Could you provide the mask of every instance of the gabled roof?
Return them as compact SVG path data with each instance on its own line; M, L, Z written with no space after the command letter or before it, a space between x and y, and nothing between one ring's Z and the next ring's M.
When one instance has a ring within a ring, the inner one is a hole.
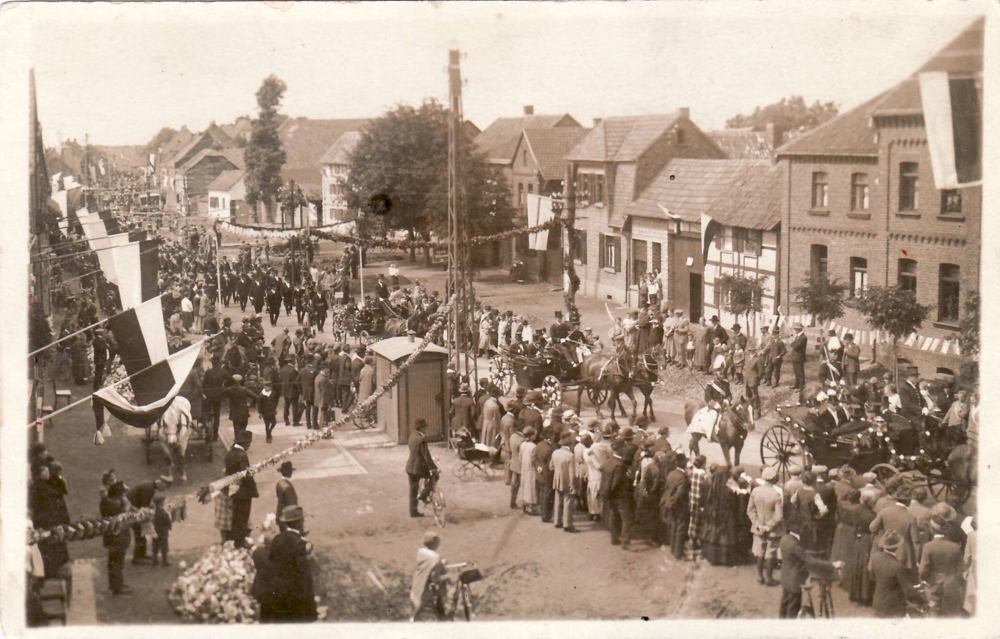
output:
M751 127L744 128L730 128L706 133L720 148L729 159L771 159L774 150L768 140L765 131L753 131Z
M320 160L321 165L333 164L340 165L346 165L350 163L350 157L356 147L362 136L361 131L349 131L340 136L328 150L324 154Z
M243 179L246 171L241 169L224 171L211 182L207 187L207 191L223 191L227 192L234 186Z
M610 117L602 119L581 142L567 154L566 159L576 161L613 162L633 162L657 139L683 117L679 111L669 114L663 114L636 116Z
M771 230L781 222L782 191L781 168L767 161L747 163L744 168L719 195L709 209L705 213L722 225L761 230Z
M700 215L708 211L722 194L729 188L730 184L747 171L747 167L757 164L769 166L769 162L757 160L716 160L673 158L635 201L629 204L615 205L626 216L669 219L663 208L671 214L692 222L700 221Z
M321 159L330 148L345 132L362 130L368 123L368 119L323 119L295 118L286 120L279 128L279 136L286 155L286 161L282 172L284 180L295 179L297 183L315 185L317 190L321 188Z
M567 162L565 156L573 148L589 133L589 129L573 127L557 127L542 129L524 129L523 134L523 140L538 165L539 169L544 180L554 180L563 179L566 173Z
M218 151L239 169L245 169L245 149L241 148L225 148Z
M527 115L519 117L499 118L492 123L475 137L473 142L477 151L484 154L489 162L493 162L506 164L511 162L522 133L526 129L538 129L558 127L580 127L579 123L568 114L559 115Z
M176 133L167 143L162 146L160 150L162 163L166 163L172 160L177 151L188 144L196 135L189 130L184 125L181 130Z
M925 72L945 71L959 75L982 74L985 18L979 18L948 45L936 54L915 73L898 84L861 105L811 130L781 146L776 152L777 156L806 155L877 156L878 148L875 139L874 117L889 115L920 115L922 111L918 74Z
M182 170L189 170L199 164L205 157L221 157L225 159L237 169L245 168L242 157L242 149L227 149L221 151L207 148L200 151L178 168Z
M178 168L189 163L185 159L199 143L204 143L206 137L210 140L208 148L222 149L235 147L236 142L219 127L213 121L205 131L192 136L188 143L174 153L169 162L170 165Z
M293 168L286 166L281 169L282 181L285 182L294 181L299 189L300 187L307 199L312 200L317 200L322 199L322 178L320 170L308 167L302 168Z

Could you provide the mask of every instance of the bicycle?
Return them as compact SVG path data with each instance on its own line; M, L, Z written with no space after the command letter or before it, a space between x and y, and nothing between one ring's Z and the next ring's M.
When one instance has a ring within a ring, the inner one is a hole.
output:
M377 405L373 405L368 409L354 416L352 420L355 426L359 430L363 430L377 427Z
M906 598L907 610L903 617L907 618L931 618L936 616L936 606L935 601L927 594L930 586L927 582L922 581L912 587L919 597L916 601L908 597Z
M458 585L452 596L451 616L452 621L460 603L465 620L470 622L474 615L474 601L470 584L483 579L483 575L474 562L462 562L455 564L446 564L445 569L451 571L458 571L457 579Z
M440 475L439 470L434 470L429 478L425 479L424 491L427 495L425 502L431 505L435 522L438 526L444 528L446 524L446 504L444 494L437 485Z
M807 580L802 586L802 603L797 618L817 618L816 607L812 592L814 587L819 588L819 618L834 618L834 608L831 588L832 584L840 578L840 566L835 564L833 574L818 575L810 571L810 575Z

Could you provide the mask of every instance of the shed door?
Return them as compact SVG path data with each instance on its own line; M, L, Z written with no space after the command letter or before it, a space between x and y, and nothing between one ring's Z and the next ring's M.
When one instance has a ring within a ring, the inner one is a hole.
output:
M407 374L408 386L408 419L411 426L419 418L426 420L428 426L426 433L428 440L437 441L444 438L444 426L442 416L443 389L441 385L442 375L442 361L436 358L430 361L416 361Z

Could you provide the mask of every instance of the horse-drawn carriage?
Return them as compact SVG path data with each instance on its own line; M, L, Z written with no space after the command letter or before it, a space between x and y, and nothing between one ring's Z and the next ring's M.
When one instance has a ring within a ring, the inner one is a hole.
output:
M766 431L761 440L760 451L763 466L775 468L782 482L788 478L792 467L804 469L818 463L833 468L848 464L858 473L873 472L883 484L896 475L905 474L912 484L925 486L936 499L961 505L969 498L975 486L975 443L963 432L944 427L935 416L925 416L923 423L915 423L898 414L856 416L829 431L819 427L817 421L810 416L811 407L803 405L787 405L776 408L780 422Z
M408 329L408 321L382 301L374 310L362 311L341 306L334 307L331 325L331 332L336 340L345 341L349 338L354 339L356 343L367 346L380 340L405 334Z
M527 389L545 389L551 392L557 388L561 391L570 390L582 384L581 367L560 354L547 349L538 355L530 356L516 350L499 349L494 348L490 361L490 381L505 395L509 394L516 384ZM598 385L585 385L588 398L596 405L607 401L609 390Z

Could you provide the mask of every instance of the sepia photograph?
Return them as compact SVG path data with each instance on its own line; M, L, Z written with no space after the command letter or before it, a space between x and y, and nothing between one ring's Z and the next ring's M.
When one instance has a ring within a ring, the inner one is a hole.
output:
M989 635L990 597L979 598L981 517L996 526L998 507L980 486L980 406L989 406L987 243L985 178L997 133L988 73L996 65L997 5L983 2L810 2L405 2L7 3L0 6L4 157L3 312L3 630L6 635L186 636L232 624L319 624L350 636L437 636L440 621L462 636L497 635L512 621L524 636L660 636L691 624L691 634L893 636L937 627L950 636Z

